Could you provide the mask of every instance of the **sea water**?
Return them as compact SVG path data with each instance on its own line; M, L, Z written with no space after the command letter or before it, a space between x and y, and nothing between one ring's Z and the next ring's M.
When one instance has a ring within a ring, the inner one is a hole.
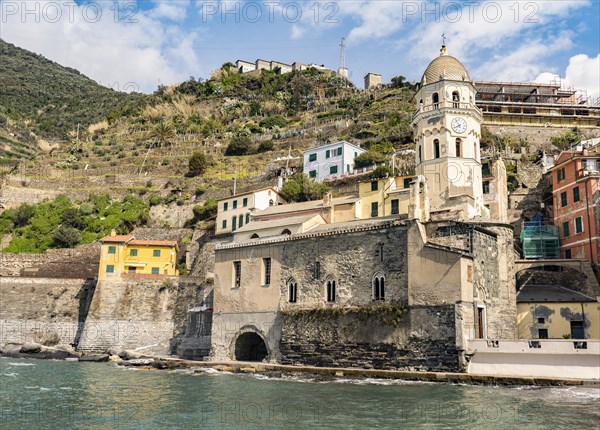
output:
M317 380L306 375L272 377L250 374L230 374L207 369L172 371L145 370L121 367L111 363L86 363L0 358L0 429L256 429L369 429L373 428L474 429L516 428L521 429L600 429L600 389L592 386L564 387L513 387L460 385L444 383L428 383L375 379L347 379Z

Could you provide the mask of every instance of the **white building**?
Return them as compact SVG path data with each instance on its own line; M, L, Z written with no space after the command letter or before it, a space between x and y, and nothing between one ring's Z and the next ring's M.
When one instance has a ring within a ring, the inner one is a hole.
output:
M359 155L367 151L346 141L341 141L304 151L304 173L319 182L353 172L354 168L354 159Z
M218 204L215 230L215 234L221 234L230 233L240 228L249 223L251 215L257 210L263 210L271 206L277 205L286 203L285 201L274 188L269 187L249 192L238 194L234 196L219 200Z

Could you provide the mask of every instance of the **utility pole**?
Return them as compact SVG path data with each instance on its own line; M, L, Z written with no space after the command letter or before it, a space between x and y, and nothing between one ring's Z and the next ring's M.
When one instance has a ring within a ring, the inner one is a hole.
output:
M342 77L346 79L348 78L348 70L345 66L345 39L343 36L340 43L340 66L338 70L338 74Z

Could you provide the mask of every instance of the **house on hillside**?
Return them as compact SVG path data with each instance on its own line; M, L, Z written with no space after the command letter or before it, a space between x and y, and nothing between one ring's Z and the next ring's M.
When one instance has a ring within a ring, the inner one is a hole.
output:
M116 235L114 231L110 235L100 239L101 245L101 250L98 280L137 279L159 279L179 275L176 267L178 246L175 240L138 240L132 235Z
M354 172L354 162L355 158L366 151L357 146L346 141L335 142L304 151L304 173L318 182L328 179L333 179L342 175Z

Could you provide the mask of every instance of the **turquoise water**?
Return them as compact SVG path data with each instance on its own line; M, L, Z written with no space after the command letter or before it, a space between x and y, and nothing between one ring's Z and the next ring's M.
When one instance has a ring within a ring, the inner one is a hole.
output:
M108 363L85 363L1 358L0 363L0 428L5 429L182 429L186 428L227 429L363 429L370 428L479 429L509 428L530 429L599 429L600 415L600 389L591 387L517 388L474 386L378 380L342 380L323 382L293 377L269 378L260 375L226 374L210 370L199 373L188 371L153 371L124 368Z

